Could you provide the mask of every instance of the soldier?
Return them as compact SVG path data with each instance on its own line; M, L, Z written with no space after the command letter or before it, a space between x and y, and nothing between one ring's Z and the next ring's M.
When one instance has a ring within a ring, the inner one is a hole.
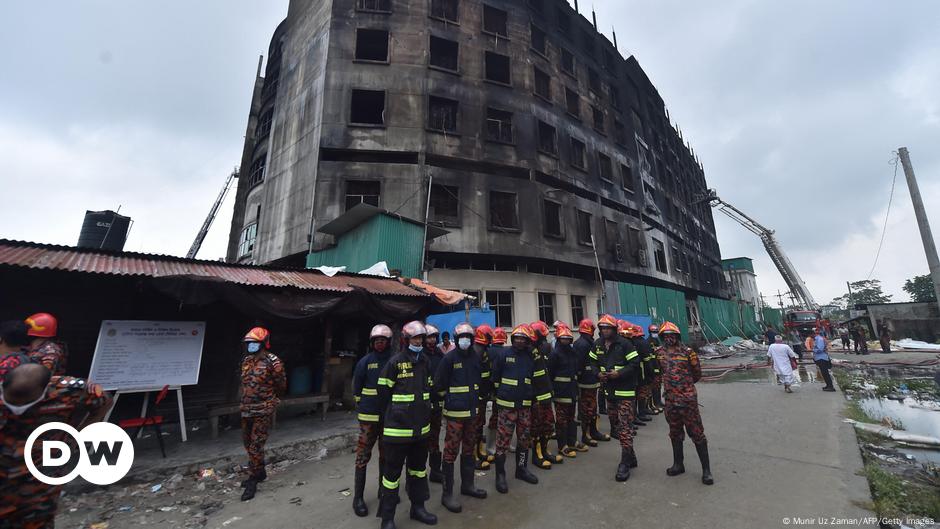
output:
M26 363L10 370L0 389L0 512L0 528L39 529L53 528L61 486L47 485L34 478L27 468L23 454L28 437L38 427L49 422L63 422L79 430L86 424L101 421L111 405L111 399L98 385L88 383L81 378L52 376L47 368L35 363ZM43 436L44 441L54 439L66 442L72 438L63 432ZM41 460L41 443L35 443L33 450L33 461Z
M581 442L575 449L579 451L587 451L588 447L598 447L597 441L609 441L610 437L597 431L598 409L597 403L600 384L598 377L599 372L595 361L590 356L594 348L594 338L595 326L593 321L589 319L583 319L579 324L579 337L572 346L579 362L577 379L579 391L578 400L578 415L582 430Z
M54 375L61 376L65 374L68 355L68 349L64 343L54 340L57 334L57 319L49 313L37 313L27 318L25 322L29 328L27 333L32 339L29 348L29 355L35 362L43 364Z
M531 381L534 370L533 345L536 335L528 325L523 324L514 328L511 334L512 346L497 358L493 358L492 375L496 392L496 404L498 416L498 432L495 461L496 471L496 490L501 493L508 493L508 484L506 480L505 461L514 430L517 437L515 478L536 485L539 479L527 469L532 407L534 393Z
M386 454L386 462L382 469L383 476L379 510L382 529L395 529L394 517L399 498L399 483L403 467L407 467L406 490L411 503L410 518L431 526L437 523L437 517L426 510L425 503L430 498L426 467L430 426L431 375L428 369L428 357L425 346L426 328L420 321L411 321L402 328L402 335L408 346L393 356L380 373L378 403L383 412L383 441Z
M264 456L264 447L268 437L268 433L274 414L287 385L285 369L280 359L271 352L270 332L262 327L254 327L243 338L244 350L246 355L241 364L241 389L242 393L240 406L242 437L249 461L249 477L241 483L245 489L241 497L242 502L250 500L255 496L258 484L266 479Z
M678 327L670 322L664 322L659 329L659 335L664 344L656 351L663 378L665 398L665 416L669 426L669 436L672 444L674 464L665 471L670 477L685 473L683 449L684 428L695 445L703 469L702 482L708 486L714 483L711 473L706 439L698 406L695 384L701 377L701 367L696 353L682 344Z
M432 389L430 423L431 429L428 439L428 456L430 472L429 476L430 482L442 483L443 477L441 470L441 452L440 443L442 419L441 401L437 391ZM432 379L443 357L443 353L437 348L440 331L434 326L426 323L425 328L427 332L424 343L426 352L428 356L428 371Z
M663 413L662 391L661 393L662 383L662 377L658 359L653 364L653 370L654 376L651 388L652 412L657 415ZM651 324L648 328L648 336L647 341L649 346L653 353L653 356L656 357L656 350L660 345L658 334L659 330L659 326L655 324Z
M357 406L360 433L356 449L355 472L355 488L353 500L353 509L357 516L363 517L368 515L368 509L363 498L368 463L371 459L373 447L378 440L382 427L381 415L384 410L380 408L378 400L378 385L379 375L391 356L390 344L392 337L392 331L388 326L380 324L374 326L370 333L370 350L356 365L353 377L353 391ZM384 464L384 452L382 444L379 442L379 475Z
M481 499L486 498L486 491L476 488L474 484L475 465L473 452L476 447L477 422L476 417L479 410L479 389L482 381L483 357L473 347L474 328L466 322L455 327L456 348L445 355L434 376L434 387L443 397L443 414L446 419L446 429L442 468L444 481L441 503L451 512L459 513L463 509L453 493L454 483L454 465L460 453L461 494Z
M633 447L633 431L631 427L634 417L637 377L640 361L639 355L627 341L618 336L616 320L608 315L603 315L598 322L601 336L597 341L594 352L601 367L600 381L607 383L608 414L611 425L611 431L616 433L621 445L621 458L615 476L616 481L622 482L630 478L630 468L637 465L636 456Z
M573 336L569 328L563 324L556 323L555 330L555 344L552 352L549 357L548 370L553 383L553 389L556 423L556 438L559 454L565 457L574 458L578 455L575 446L577 442L577 426L574 420L574 415L578 392L577 380L578 358L572 347Z
M554 432L555 419L552 404L552 382L547 369L548 358L551 353L552 347L547 342L549 328L545 322L539 321L530 324L530 328L535 332L536 338L534 345L533 357L535 362L532 382L535 398L533 402L532 421L531 427L533 448L532 459L536 468L550 469L553 463L561 464L565 461L561 455L549 453L548 442Z
M486 447L491 444L495 447L496 433L495 429L496 409L494 404L491 414L491 422L493 426L490 432L484 435L484 426L486 422L487 403L492 400L492 396L494 391L491 377L492 355L497 353L501 347L493 345L494 330L487 324L481 324L475 330L473 340L473 349L481 358L482 365L480 391L478 402L478 412L476 418L476 444L473 452L476 470L485 471L489 469L495 456L495 451L491 454Z

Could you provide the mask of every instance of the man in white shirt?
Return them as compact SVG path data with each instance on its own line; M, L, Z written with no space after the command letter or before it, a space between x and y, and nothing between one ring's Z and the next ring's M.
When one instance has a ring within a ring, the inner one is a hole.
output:
M791 385L794 379L793 368L790 360L798 357L788 344L783 343L783 337L779 334L775 336L775 343L771 344L768 349L768 365L772 365L779 381L783 383L786 393L792 393Z

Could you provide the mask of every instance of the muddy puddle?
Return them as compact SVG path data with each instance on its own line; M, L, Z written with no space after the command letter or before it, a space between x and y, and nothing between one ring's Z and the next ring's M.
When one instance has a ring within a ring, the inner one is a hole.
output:
M890 422L911 433L940 438L940 411L934 411L928 408L936 406L936 402L928 401L920 401L910 398L901 401L882 398L869 397L857 400L859 404L866 413L874 419L881 421L886 419Z

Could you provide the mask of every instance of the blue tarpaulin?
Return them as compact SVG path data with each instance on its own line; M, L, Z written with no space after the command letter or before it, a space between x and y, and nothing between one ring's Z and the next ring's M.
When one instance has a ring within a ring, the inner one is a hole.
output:
M466 321L466 313L463 309L455 312L431 315L426 318L426 323L433 325L439 329L442 333L446 331L453 337L455 326ZM479 308L469 310L470 320L470 324L475 327L485 323L495 328L495 312L491 310Z
M639 325L643 328L644 334L648 334L647 330L649 326L653 321L651 316L642 314L613 314L613 316L619 320L625 320L634 324Z

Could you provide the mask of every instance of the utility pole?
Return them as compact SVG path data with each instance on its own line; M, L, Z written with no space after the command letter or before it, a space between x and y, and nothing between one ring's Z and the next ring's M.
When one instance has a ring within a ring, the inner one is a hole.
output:
M934 289L938 302L940 302L940 261L925 211L923 201L918 187L907 147L899 147L898 153L906 178L921 236L929 267Z
M847 286L848 290L847 308L850 312L849 313L851 317L851 312L854 308L853 297L851 285L850 281L846 281Z

